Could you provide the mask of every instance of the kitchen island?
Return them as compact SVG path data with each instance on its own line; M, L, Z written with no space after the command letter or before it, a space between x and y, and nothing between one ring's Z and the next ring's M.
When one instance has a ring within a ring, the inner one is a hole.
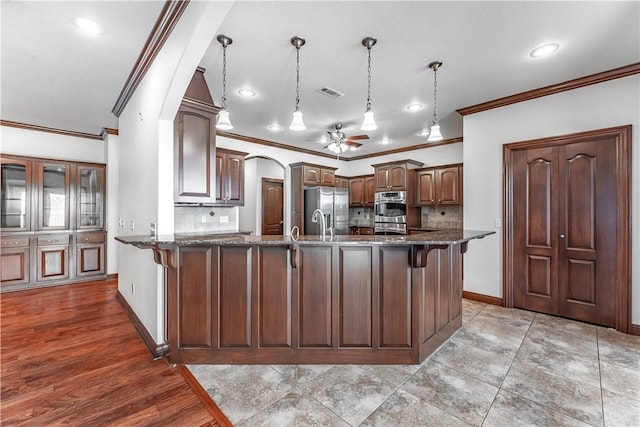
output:
M170 363L235 364L419 364L462 325L462 257L470 240L484 237L495 232L463 230L442 230L423 234L402 236L336 236L332 239L315 236L282 236L210 235L124 236L115 238L120 242L152 250L155 261L166 268L167 337Z

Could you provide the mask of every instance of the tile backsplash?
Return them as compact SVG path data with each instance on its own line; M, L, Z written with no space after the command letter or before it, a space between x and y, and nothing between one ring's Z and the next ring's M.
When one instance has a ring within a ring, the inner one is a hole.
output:
M421 228L450 228L463 229L463 206L440 206L438 207L421 207Z
M174 206L174 233L200 232L223 231L238 231L238 207L212 207L190 206Z

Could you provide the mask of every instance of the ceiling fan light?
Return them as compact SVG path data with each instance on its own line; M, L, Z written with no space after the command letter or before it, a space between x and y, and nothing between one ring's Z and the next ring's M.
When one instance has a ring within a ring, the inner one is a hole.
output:
M223 109L219 111L218 118L216 126L217 129L224 130L229 130L233 129L233 126L230 120L230 116L228 111L225 109Z
M349 147L346 144L342 143L339 146L339 148L340 152L344 152L348 150Z
M302 112L298 109L296 109L293 114L292 119L292 121L289 127L290 130L297 131L302 131L306 129L306 127L303 121Z
M375 123L373 111L371 109L367 109L364 114L363 122L360 129L363 130L368 131L377 129L377 124Z
M429 136L427 140L430 142L434 142L443 140L443 135L441 134L440 127L438 123L436 123L432 125Z

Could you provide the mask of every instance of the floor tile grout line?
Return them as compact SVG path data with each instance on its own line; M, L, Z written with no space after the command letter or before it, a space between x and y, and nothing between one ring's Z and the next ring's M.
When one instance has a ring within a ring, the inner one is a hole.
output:
M602 371L601 367L600 348L600 341L598 327L595 331L596 339L596 343L598 358L598 370L600 385L600 394L602 414L602 423L603 427L606 427L605 411L604 404L604 391L602 381Z

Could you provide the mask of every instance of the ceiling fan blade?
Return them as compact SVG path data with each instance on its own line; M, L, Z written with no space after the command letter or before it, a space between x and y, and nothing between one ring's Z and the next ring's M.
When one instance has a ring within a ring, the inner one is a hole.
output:
M349 137L348 139L351 140L358 140L369 139L368 135L364 134L362 135L358 135Z
M344 144L349 146L352 147L357 148L363 145L360 143L355 142L350 140L351 139L348 139L344 141Z

